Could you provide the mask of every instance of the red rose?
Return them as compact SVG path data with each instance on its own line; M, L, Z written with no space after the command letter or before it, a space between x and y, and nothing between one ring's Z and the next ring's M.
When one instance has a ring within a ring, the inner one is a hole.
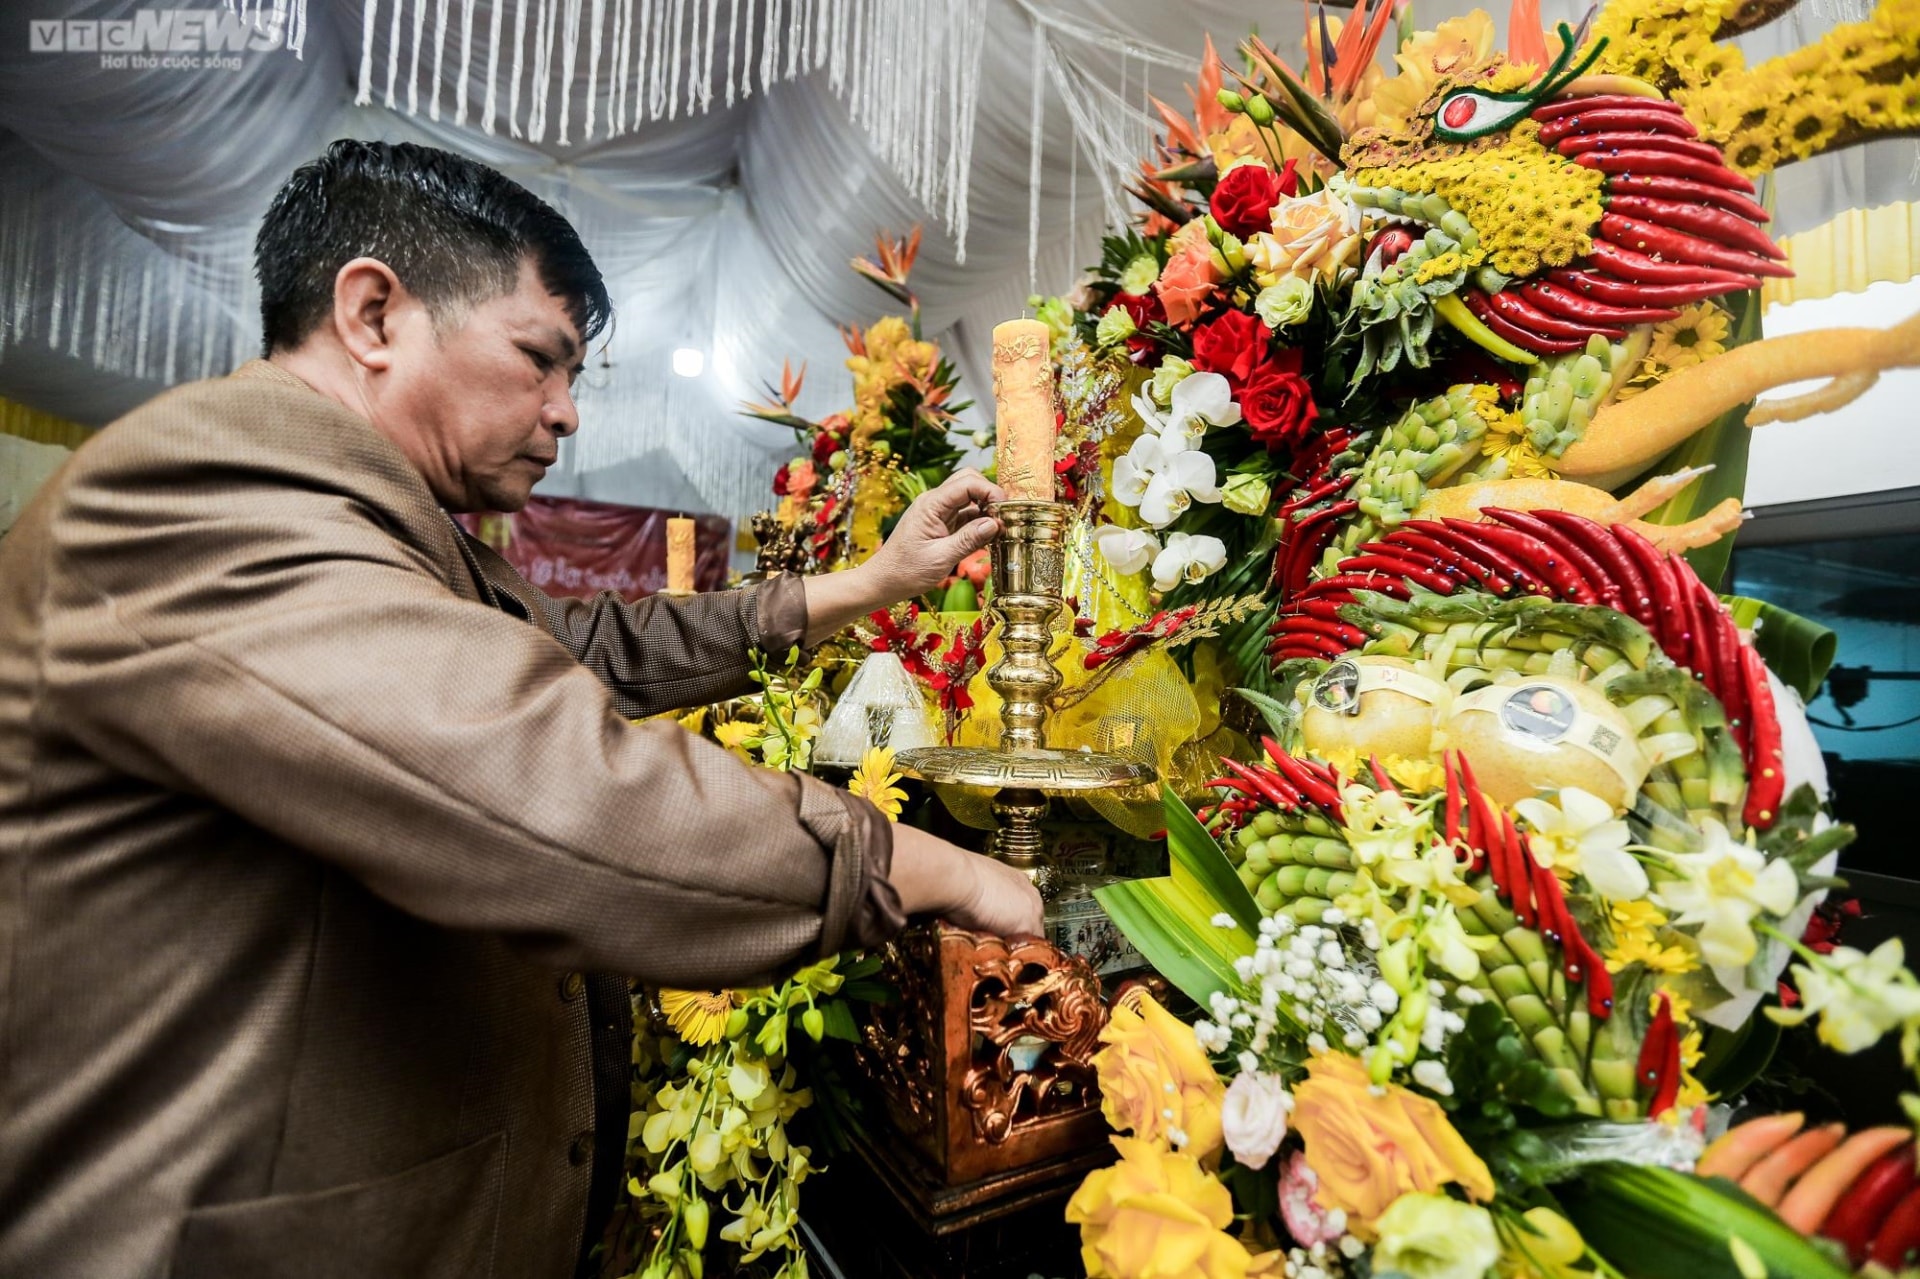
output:
M1237 393L1259 367L1267 361L1270 332L1256 316L1237 310L1228 310L1217 318L1195 329L1192 340L1193 365L1196 369L1224 375Z
M1299 372L1300 356L1298 351L1289 351L1280 358L1264 366L1239 395L1239 402L1244 419L1254 439L1271 450L1289 449L1304 441L1317 419L1317 408L1313 402L1310 383Z
M1210 211L1221 228L1229 234L1242 239L1271 228L1271 210L1287 192L1283 188L1281 176L1259 163L1246 163L1231 169L1221 178L1210 199Z
M817 466L826 467L833 453L841 449L842 443L837 437L823 430L816 436L812 446L812 456Z
M783 464L777 471L773 479L772 490L776 496L786 496L789 490L789 465Z
M1155 294L1137 295L1122 292L1115 294L1109 307L1118 306L1125 310L1136 326L1136 332L1125 341L1133 363L1143 363L1151 353L1159 349L1159 342L1145 331L1150 323L1166 323L1167 317L1162 301Z

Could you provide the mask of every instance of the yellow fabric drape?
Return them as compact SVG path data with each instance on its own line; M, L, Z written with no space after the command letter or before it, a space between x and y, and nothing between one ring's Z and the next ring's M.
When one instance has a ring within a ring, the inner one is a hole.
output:
M30 408L0 397L0 434L8 434L39 443L59 445L71 449L77 449L92 433L89 428Z
M1841 293L1858 292L1879 281L1905 281L1920 275L1920 202L1899 202L1868 210L1849 209L1827 223L1780 241L1796 274L1792 279L1768 279L1762 294L1763 305L1818 299Z

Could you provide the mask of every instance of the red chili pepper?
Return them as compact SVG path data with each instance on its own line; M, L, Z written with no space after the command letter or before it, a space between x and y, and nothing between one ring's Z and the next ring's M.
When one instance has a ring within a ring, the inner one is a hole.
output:
M1445 531L1442 526L1422 522L1419 526L1403 525L1391 532L1383 545L1424 552L1441 564L1442 571L1453 572L1469 578L1482 589L1496 595L1505 595L1512 589L1511 582L1500 573L1469 556L1443 538Z
M1915 1143L1909 1141L1875 1161L1844 1193L1817 1230L1820 1235L1840 1243L1846 1248L1850 1264L1857 1269L1866 1262L1873 1237L1901 1201L1920 1184L1920 1170L1916 1169Z
M1619 195L1645 195L1675 200L1702 203L1725 209L1754 222L1763 224L1771 221L1771 215L1751 198L1723 187L1678 177L1655 175L1622 174L1613 176L1607 185L1609 199Z
M1341 656L1345 651L1337 645L1315 638L1310 642L1303 640L1292 640L1285 642L1275 642L1266 650L1270 661L1276 664L1291 660L1306 660L1327 661Z
M1623 306L1585 296L1545 280L1535 280L1521 286L1521 293L1541 308L1571 319L1584 320L1594 325L1624 326L1646 323L1658 323L1677 317L1678 311L1644 306Z
M1422 522L1417 526L1422 534L1431 536L1457 548L1463 557L1478 563L1506 580L1506 587L1495 592L1504 596L1516 593L1539 593L1541 588L1535 575L1480 537L1481 524L1456 518L1435 522ZM1403 525L1403 529L1415 526Z
M1583 349L1585 340L1547 338L1525 331L1494 310L1483 293L1476 290L1466 290L1459 295L1470 311L1498 336L1526 350L1541 354L1568 353Z
M1615 151L1625 148L1638 148L1689 156L1716 163L1722 160L1721 152L1713 144L1696 141L1687 136L1617 131L1613 132L1583 132L1561 138L1555 148L1561 155L1570 158L1576 155L1596 151Z
M1623 132L1637 140L1637 134L1652 133L1686 139L1698 138L1698 132L1682 113L1622 106L1590 109L1541 123L1537 140L1546 147L1576 135L1618 133ZM1724 159L1717 148L1705 147L1712 162L1724 164Z
M1443 753L1444 789L1444 815L1442 831L1443 837L1451 842L1459 837L1460 799L1458 791L1458 778L1454 752L1450 750Z
M1562 533L1565 538L1584 549L1597 563L1602 573L1617 589L1619 601L1611 606L1644 624L1654 605L1647 592L1646 584L1637 568L1620 548L1609 527L1568 512L1542 509L1532 512L1536 517Z
M1358 627L1340 620L1329 620L1297 614L1286 619L1284 624L1288 635L1312 634L1324 636L1340 643L1344 646L1343 650L1357 648L1365 644L1370 637Z
M1688 651L1685 635L1679 625L1682 621L1670 604L1677 594L1677 582L1667 556L1629 526L1615 525L1614 530L1623 550L1633 558L1647 584L1648 592L1655 602L1653 613L1644 622L1666 655L1677 663L1684 662Z
M1657 1089L1667 1061L1667 1042L1675 1033L1670 997L1662 990L1655 995L1656 1008L1640 1048L1635 1069L1636 1082L1643 1087Z
M1577 575L1589 584L1600 603L1617 610L1621 607L1622 599L1617 582L1575 540L1536 514L1489 507L1483 509L1483 514L1533 536L1559 553L1569 562Z
M1709 205L1648 196L1614 194L1610 192L1605 203L1608 210L1653 223L1674 226L1725 243L1738 245L1775 260L1784 260L1786 255L1757 224L1735 213Z
M1263 745L1276 768L1308 802L1330 813L1337 814L1339 810L1338 792L1334 784L1304 767L1305 762L1289 756L1270 738L1263 738Z
M1893 1208L1873 1239L1868 1254L1868 1259L1890 1270L1897 1270L1906 1264L1920 1246L1920 1188L1916 1188L1903 1197Z
M1748 825L1762 829L1770 827L1777 820L1785 786L1784 763L1779 720L1763 660L1755 650L1743 644L1742 649L1746 677L1745 686L1751 729L1748 757L1749 789L1743 815Z
M1328 621L1344 621L1338 611L1347 601L1304 594L1295 598L1289 607L1293 613Z
M1406 561L1391 557L1376 555L1360 555L1340 561L1339 569L1342 574L1357 572L1379 572L1395 574L1438 594L1450 594L1456 589L1457 583L1443 575L1418 567Z
M1690 283L1661 285L1638 283L1591 271L1567 269L1557 269L1545 273L1544 280L1587 298L1616 305L1639 308L1670 307L1693 304L1723 292L1719 282L1703 283L1696 279ZM1743 281L1741 288L1759 288L1762 282L1750 276ZM1673 311L1666 311L1667 316L1678 315Z
M1722 704L1735 742L1745 756L1750 737L1748 721L1750 714L1745 695L1744 660L1737 626L1715 592L1690 571L1686 574L1691 580L1697 628L1704 638L1707 669L1697 673L1707 687Z
M1344 491L1354 483L1357 476L1348 475L1319 485L1282 505L1278 514L1284 517L1290 517L1295 511L1333 497Z
M1573 163L1608 174L1669 176L1730 189L1749 195L1753 195L1754 187L1749 180L1721 163L1716 165L1695 158L1642 149L1605 153L1590 153L1573 157Z
M1557 98L1536 108L1531 112L1531 119L1542 123L1598 109L1633 108L1649 112L1681 113L1682 109L1679 104L1663 98L1648 98L1623 94L1596 94L1592 95Z
M1613 978L1601 958L1583 935L1579 940L1585 959L1587 975L1587 1002L1590 1017L1596 1020L1605 1020L1610 1017L1613 1006L1614 991Z
M1593 587L1582 579L1565 558L1535 537L1517 529L1496 524L1477 525L1481 536L1532 571L1549 588L1545 593L1581 604L1595 604L1598 599Z
M1686 263L1661 261L1636 252L1605 239L1594 239L1586 261L1601 272L1638 283L1656 285L1689 284L1722 292L1731 292L1746 287L1745 281L1752 277Z
M1523 290L1510 290L1484 295L1489 306L1522 330L1548 338L1567 338L1583 341L1596 332L1612 341L1622 340L1626 334L1624 329L1587 322L1574 322L1542 309L1530 302ZM1590 312L1596 305L1581 299L1576 299L1581 309Z
M1502 844L1509 873L1512 877L1512 907L1519 923L1530 930L1538 928L1540 921L1539 905L1535 898L1530 855L1522 843L1517 829L1503 810L1493 805L1494 839Z
M1312 589L1322 590L1370 591L1404 601L1410 598L1411 591L1401 579L1369 574L1339 572L1312 584Z
M1397 788L1393 786L1379 760L1377 754L1370 754L1368 762L1369 769L1379 791L1385 793L1398 794Z
M1256 793L1278 807L1290 810L1298 807L1298 796L1291 797L1272 781L1262 776L1238 761L1223 756L1221 763L1242 778Z
M1648 252L1667 259L1748 275L1772 276L1791 275L1793 270L1783 264L1742 249L1720 246L1681 230L1649 223L1611 211L1602 215L1600 230L1608 241L1641 252Z
M1358 509L1358 501L1346 499L1316 510L1293 522L1288 528L1276 560L1276 583L1286 592L1297 591L1304 583L1313 563L1333 534L1332 523Z

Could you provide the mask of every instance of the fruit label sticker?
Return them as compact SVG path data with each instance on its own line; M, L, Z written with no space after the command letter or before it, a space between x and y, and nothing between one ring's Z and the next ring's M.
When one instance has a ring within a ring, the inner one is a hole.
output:
M1328 712L1353 717L1360 715L1362 695L1376 690L1389 689L1432 705L1440 704L1445 694L1444 687L1424 674L1403 667L1376 663L1359 664L1351 659L1342 659L1333 664L1315 683L1311 695L1315 704Z
M1578 711L1571 698L1559 689L1546 685L1527 685L1516 690L1508 696L1500 711L1503 724L1509 730L1538 740L1546 744L1558 743L1566 737L1576 721Z
M1457 712L1478 711L1496 714L1503 729L1521 744L1542 747L1573 747L1602 761L1622 779L1629 794L1637 790L1648 768L1637 741L1600 716L1580 706L1566 690L1547 683L1528 683L1517 686L1489 685L1459 698L1456 704Z
M1311 696L1316 705L1331 713L1353 716L1359 715L1360 669L1352 660L1343 659L1335 663L1325 671L1315 683Z

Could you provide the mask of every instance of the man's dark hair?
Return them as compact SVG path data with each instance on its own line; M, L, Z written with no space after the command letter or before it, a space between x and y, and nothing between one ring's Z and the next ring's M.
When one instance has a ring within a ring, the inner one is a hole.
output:
M567 300L569 317L589 342L609 321L613 309L601 275L572 226L553 208L495 170L457 154L417 145L342 140L332 143L322 157L299 168L276 195L263 220L255 247L266 352L298 347L332 311L334 279L342 266L359 256L379 259L438 317L448 310L505 294L516 288L521 262L530 258L547 290Z

